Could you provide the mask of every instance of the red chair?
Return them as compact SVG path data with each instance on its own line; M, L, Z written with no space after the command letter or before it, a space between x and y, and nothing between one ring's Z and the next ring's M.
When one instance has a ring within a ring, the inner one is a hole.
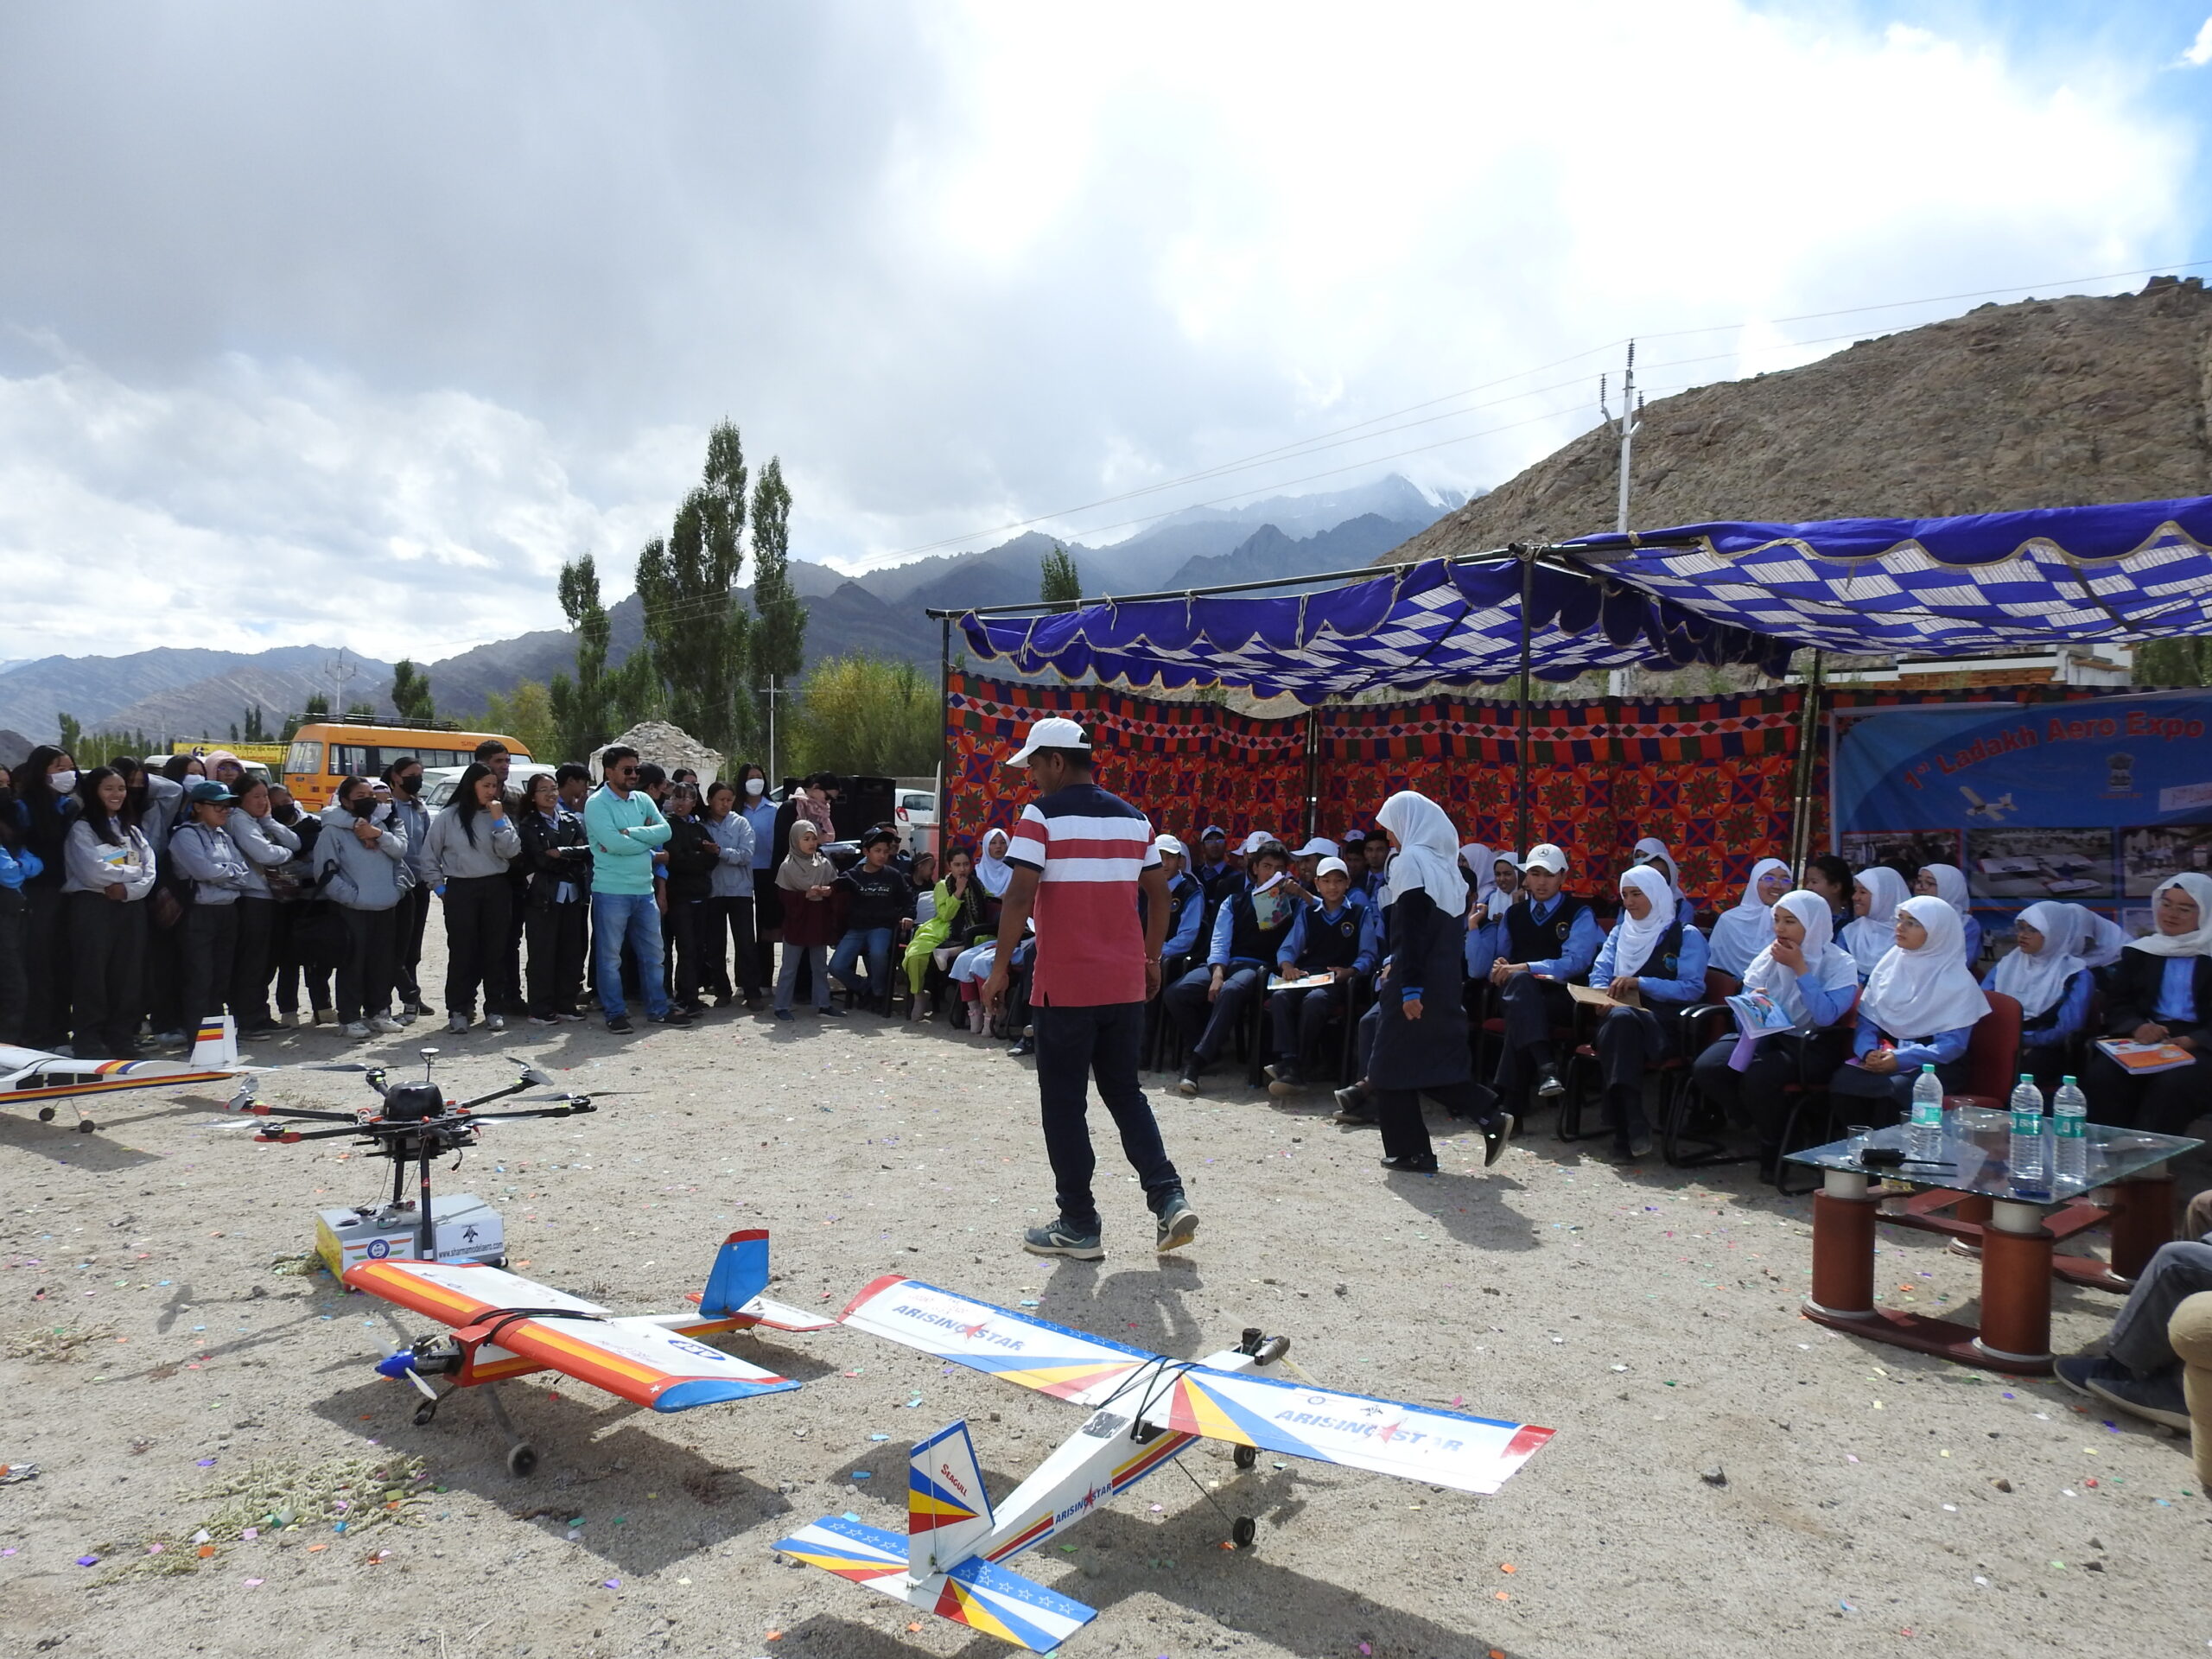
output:
M1964 1062L1967 1071L1967 1088L1965 1095L1949 1097L1980 1108L1996 1109L2006 1104L2018 1077L2023 1011L2017 1001L2005 993L1986 992L1991 1011L1974 1026Z
M1677 1011L1676 1052L1646 1068L1661 1078L1661 1097L1656 1119L1661 1128L1662 1147L1692 1096L1691 1068L1697 1055L1717 1034L1714 1020L1728 1013L1724 1000L1741 988L1738 980L1721 970L1707 968L1703 1001ZM1581 1123L1585 1078L1595 1077L1598 1063L1593 1035L1576 1046L1570 1060L1557 1134L1561 1141L1586 1138ZM1671 1152L1666 1154L1669 1163L1676 1161ZM1588 1006L1580 1005L1578 1014Z

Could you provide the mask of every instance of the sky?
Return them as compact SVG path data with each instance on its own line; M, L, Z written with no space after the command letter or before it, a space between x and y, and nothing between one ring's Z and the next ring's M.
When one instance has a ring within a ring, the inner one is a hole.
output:
M2212 3L1851 3L1229 5L476 3L0 3L0 660L188 645L329 644L423 660L561 620L554 585L563 560L593 552L613 597L697 474L710 425L734 419L753 463L779 455L793 493L792 553L850 569L993 543L1020 524L1097 543L1183 506L1352 484L1395 470L1436 489L1494 486L1589 426L1630 335L1649 394L1805 362L1857 339L2032 293L2120 291L2212 257Z

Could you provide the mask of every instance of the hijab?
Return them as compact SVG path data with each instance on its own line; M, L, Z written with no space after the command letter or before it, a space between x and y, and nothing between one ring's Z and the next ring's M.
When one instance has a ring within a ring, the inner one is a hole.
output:
M1658 865L1662 871L1669 890L1668 907L1671 910L1676 907L1681 896L1678 866L1663 842L1656 837L1645 836L1636 842L1633 850L1637 862L1642 866Z
M2171 877L2153 889L2151 898L2154 918L2158 896L2169 888L2180 887L2197 904L2199 926L2190 933L2171 937L2156 931L2129 942L2126 948L2167 958L2212 955L2212 876L2190 871Z
M2018 920L2039 931L2044 939L2041 950L2032 956L2018 948L1999 960L1992 973L1991 988L2019 1001L2024 1017L2033 1019L2057 1005L2074 976L2085 966L2078 957L2080 928L2078 907L2053 901L2042 901L2025 907Z
M1964 925L1957 912L1941 898L1923 895L1906 898L1896 911L1916 920L1927 932L1921 948L1910 950L1894 944L1869 976L1860 1002L1861 1014L1893 1037L1920 1039L1974 1024L1990 1010L1986 997L1964 963Z
M995 842L1001 850L1010 845L1010 837L1003 829L994 827L984 836L982 855L975 861L974 871L976 880L991 897L997 898L1004 894L1011 880L1012 868L994 848Z
M1895 917L1900 905L1911 896L1902 876L1885 866L1875 866L1854 876L1854 886L1866 887L1872 899L1866 914L1855 918L1844 928L1844 940L1856 959L1862 973L1871 974L1895 944Z
M1832 912L1826 899L1800 888L1785 893L1777 902L1776 909L1786 909L1805 928L1801 950L1806 968L1802 975L1774 959L1770 912L1769 943L1745 967L1741 979L1745 988L1763 991L1800 1027L1808 1022L1810 1014L1799 987L1804 982L1826 990L1839 991L1857 986L1858 965L1851 952L1834 941Z
M1624 907L1611 936L1615 950L1613 969L1616 976L1633 976L1641 972L1655 948L1676 921L1674 895L1662 873L1648 864L1633 866L1622 875L1619 884L1624 894L1631 887L1643 893L1650 903L1645 917L1638 920Z
M1498 892L1495 876L1495 857L1484 844L1470 842L1460 846L1459 859L1468 873L1474 893L1474 902L1488 904Z
M1738 903L1716 918L1709 941L1711 963L1724 971L1738 975L1774 939L1772 910L1760 900L1758 892L1763 876L1777 872L1787 879L1789 868L1783 861L1771 857L1759 860L1751 871ZM1806 958L1809 963L1815 953L1808 950Z
M1450 916L1464 917L1470 909L1467 880L1459 867L1457 834L1447 815L1434 802L1414 791L1402 791L1389 798L1376 817L1379 824L1395 836L1400 845L1387 866L1386 886L1380 902L1386 906L1415 890L1425 891L1439 910Z
M1958 867L1945 863L1933 863L1923 867L1923 873L1932 876L1936 888L1936 896L1952 907L1964 921L1970 915L1971 905L1967 877Z
M2129 938L2116 922L2079 904L2067 903L2059 907L2074 912L2079 927L2074 951L2084 967L2099 969L2118 960Z

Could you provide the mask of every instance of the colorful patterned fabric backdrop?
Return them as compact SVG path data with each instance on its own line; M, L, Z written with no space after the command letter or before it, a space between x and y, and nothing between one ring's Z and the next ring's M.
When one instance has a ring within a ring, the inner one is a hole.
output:
M1531 709L1531 840L1559 843L1574 861L1583 892L1595 873L1622 868L1638 837L1658 836L1678 859L1686 890L1708 909L1732 905L1758 859L1788 854L1802 693L1796 690L1683 701L1539 702ZM1058 713L1085 721L1101 749L1100 781L1147 811L1157 827L1188 838L1205 823L1220 823L1234 838L1262 828L1298 842L1305 837L1307 715L1268 721L1236 715L1211 703L1161 702L1096 686L1050 686L952 674L948 709L949 844L974 843L991 823L1010 825L1026 794L1023 775L1001 766L1033 719ZM1516 710L1512 703L1433 699L1401 704L1324 707L1312 711L1319 831L1332 836L1367 827L1389 792L1415 787L1443 804L1466 841L1510 846L1516 824ZM1844 709L1961 701L2068 702L2097 695L2089 688L2029 686L1918 691L1839 689L1823 702ZM1813 847L1827 849L1827 745L1815 751Z
M1306 772L1306 719L1263 720L1236 715L1211 703L1160 702L1096 686L1046 686L953 673L950 679L948 709L948 826L943 845L974 844L991 825L1011 826L1027 795L1026 774L1002 766L1033 719L1060 714L1084 721L1099 753L1097 773L1101 785L1145 810L1158 830L1189 838L1205 823L1219 823L1234 837L1260 828L1287 836L1303 829Z

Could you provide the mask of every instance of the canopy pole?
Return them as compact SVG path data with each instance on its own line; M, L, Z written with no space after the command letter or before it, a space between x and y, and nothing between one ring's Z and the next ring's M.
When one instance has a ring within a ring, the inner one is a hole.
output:
M949 775L951 746L950 698L950 619L949 615L941 618L941 640L939 689L940 749L934 810L938 868L943 869L947 849L950 846L949 821L947 814L950 793Z
M1820 730L1820 702L1824 665L1824 652L1814 646L1805 680L1799 732L1799 747L1794 770L1792 821L1788 859L1801 886L1810 852L1812 822L1812 792L1816 751Z
M1319 709L1317 704L1307 708L1304 737L1305 782L1306 798L1305 836L1309 843L1319 832L1318 782L1319 779Z
M1520 674L1517 728L1517 803L1516 859L1525 859L1530 844L1531 803L1530 798L1532 635L1531 619L1535 549L1516 545L1514 551L1522 563L1521 604Z

